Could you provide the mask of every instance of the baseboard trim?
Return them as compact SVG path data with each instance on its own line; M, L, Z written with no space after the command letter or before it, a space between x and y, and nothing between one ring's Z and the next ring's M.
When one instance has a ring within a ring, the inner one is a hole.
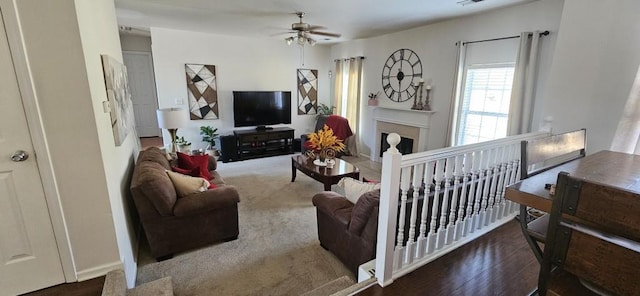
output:
M115 261L113 262L94 267L80 271L76 273L78 281L83 281L106 275L109 271L117 269L123 269L123 263L120 261Z

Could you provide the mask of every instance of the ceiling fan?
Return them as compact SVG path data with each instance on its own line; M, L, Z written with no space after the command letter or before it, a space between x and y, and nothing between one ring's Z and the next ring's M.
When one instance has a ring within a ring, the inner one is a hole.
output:
M294 40L297 40L297 43L302 46L306 43L308 43L315 46L316 40L310 36L310 34L315 35L325 36L338 38L342 34L328 32L316 31L322 29L327 29L323 26L313 25L303 22L303 18L305 14L304 12L295 12L299 19L299 22L294 23L291 25L291 29L290 33L296 33L296 36L292 36L284 39L289 45L293 43Z

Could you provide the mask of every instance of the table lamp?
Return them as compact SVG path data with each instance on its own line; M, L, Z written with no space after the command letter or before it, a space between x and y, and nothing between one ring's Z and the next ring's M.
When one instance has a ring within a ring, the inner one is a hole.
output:
M185 109L177 108L166 108L157 110L157 118L159 127L163 129L167 129L170 133L172 146L172 153L177 151L175 140L176 140L177 129L183 127L187 124L187 112Z

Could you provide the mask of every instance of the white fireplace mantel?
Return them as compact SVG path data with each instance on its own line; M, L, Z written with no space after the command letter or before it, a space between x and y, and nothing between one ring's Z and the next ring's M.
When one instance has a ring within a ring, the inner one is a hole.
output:
M389 124L381 124L381 122L410 127L419 129L418 138L413 140L417 142L413 152L427 151L428 132L430 125L431 117L436 111L430 111L403 109L398 109L383 107L376 107L374 111L375 127L375 149L371 156L371 160L378 161L382 160L378 155L380 147L381 132L395 132L403 136L399 127L398 131L388 129ZM380 130L382 125L386 126L384 131Z

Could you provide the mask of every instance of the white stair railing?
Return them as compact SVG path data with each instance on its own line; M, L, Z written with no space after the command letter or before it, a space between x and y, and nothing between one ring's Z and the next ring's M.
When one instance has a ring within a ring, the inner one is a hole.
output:
M445 148L406 155L402 156L396 148L400 140L399 135L392 133L386 138L391 147L384 153L382 163L381 196L379 212L375 275L380 285L385 287L395 279L424 265L511 220L518 213L518 207L513 203L504 199L505 187L519 179L520 149L521 141L547 136L545 132L524 134L470 145Z

